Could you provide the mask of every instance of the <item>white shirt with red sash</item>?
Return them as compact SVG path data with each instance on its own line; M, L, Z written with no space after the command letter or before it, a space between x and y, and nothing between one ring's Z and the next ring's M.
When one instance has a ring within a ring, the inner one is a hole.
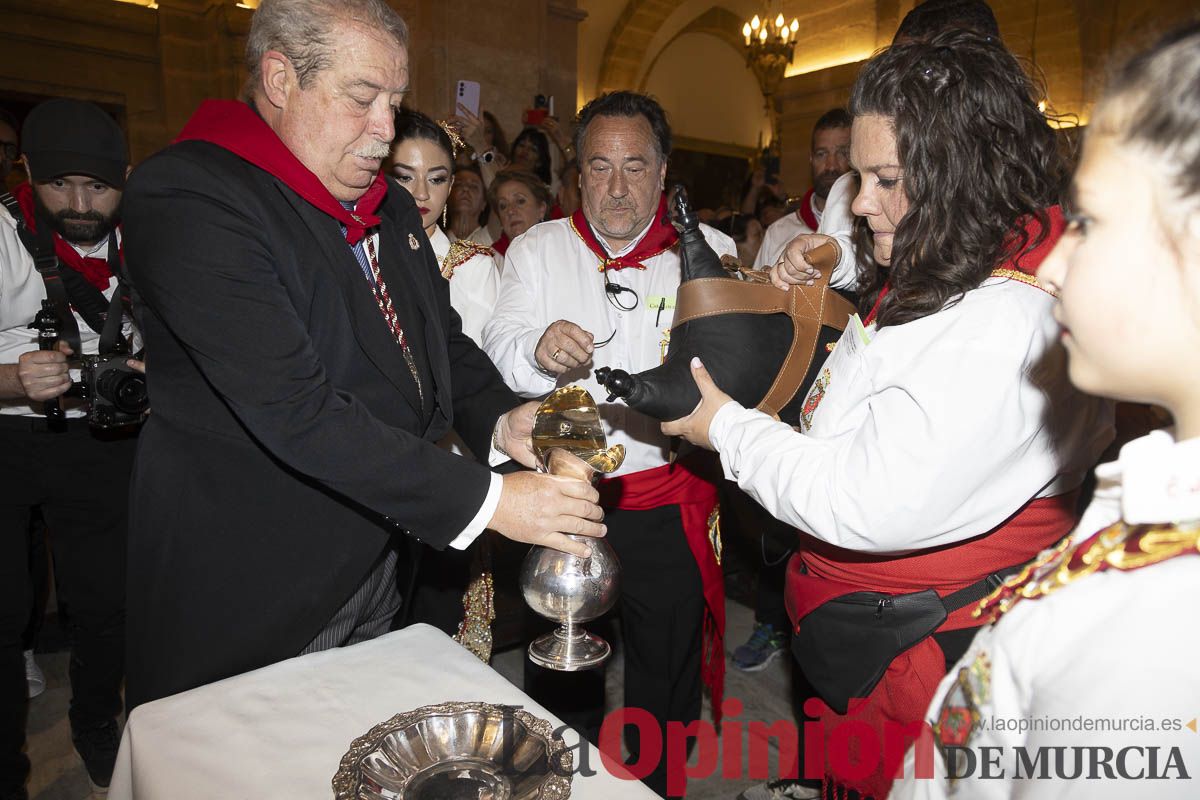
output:
M507 250L499 297L492 320L484 329L484 348L510 387L520 394L536 398L558 387L576 383L594 394L609 444L624 444L626 453L622 467L600 484L602 495L621 484L616 507L635 511L679 503L684 534L701 576L705 601L701 679L712 691L714 715L719 720L724 671L724 595L720 568L708 537L708 515L716 504L716 488L709 480L693 475L682 462L668 469L669 441L660 431L660 422L619 402L606 402L606 390L595 380L594 369L604 366L636 373L658 366L665 356L681 272L676 246L663 250L656 245L645 248L655 254L640 259L640 242L658 242L659 213L635 241L621 251L612 253L579 212L569 218L540 223L515 239ZM575 323L593 334L596 342L609 342L595 348L592 363L557 377L540 370L533 353L547 326L560 319ZM644 268L607 269L608 281L637 292L612 295L605 291L604 261L639 259ZM736 256L736 246L730 238L702 224L703 236L718 254ZM631 310L622 310L608 301L609 295Z
M572 219L558 219L536 225L513 241L506 254L498 298L491 321L484 327L483 346L510 387L526 397L542 396L558 386L577 384L590 391L598 403L609 444L624 444L627 456L616 476L661 466L667 462L669 440L659 430L660 422L634 410L619 401L606 402L607 391L594 379L594 369L605 366L635 374L661 364L673 318L676 292L680 282L680 260L674 248L644 261L645 269L627 268L608 271L608 281L636 291L638 307L622 312L608 301L599 260L572 227ZM590 331L600 343L616 332L609 344L595 348L592 364L556 377L538 368L533 351L548 325L562 318ZM704 237L719 255L736 255L736 245L726 236L702 224ZM628 248L608 254L616 258L634 250L645 231ZM627 307L633 305L633 295L626 292L614 298Z
M926 714L938 746L925 750L923 778L916 778L917 747L906 755L904 779L896 783L891 798L1134 798L1193 798L1200 794L1200 735L1193 730L1200 703L1200 633L1190 601L1200 583L1200 438L1177 443L1167 431L1157 431L1123 446L1117 461L1098 467L1096 495L1072 536L1060 547L1041 554L1027 581L1018 576L987 601L983 617L991 618L1009 601L998 621L981 629L966 653L942 681ZM1045 588L1013 602L1011 594L1040 581ZM996 763L986 773L1004 772L1004 779L986 777L982 762L985 753ZM1120 536L1119 552L1101 540L1103 536ZM954 759L956 782L947 780L947 757ZM1081 569L1085 563L1100 564L1096 572Z
M852 320L810 390L801 413L801 431L732 401L716 412L709 433L727 475L774 516L806 534L789 570L786 600L792 620L802 629L804 617L826 601L860 590L899 595L935 588L942 597L980 581L993 572L1022 563L1069 532L1075 523L1073 494L1112 437L1112 404L1079 392L1069 383L1059 327L1050 313L1055 299L1030 277L1064 226L1057 208L1051 212L1052 235L1020 261L1020 269L999 270L977 288L925 318L879 330L869 318L865 329ZM856 716L880 732L888 721L918 721L929 701L929 687L945 673L942 650L928 637L897 656ZM888 794L890 764L866 776L828 773L833 784L879 798ZM966 607L951 612L939 630L948 631L976 626ZM820 715L828 733L846 718L827 710Z

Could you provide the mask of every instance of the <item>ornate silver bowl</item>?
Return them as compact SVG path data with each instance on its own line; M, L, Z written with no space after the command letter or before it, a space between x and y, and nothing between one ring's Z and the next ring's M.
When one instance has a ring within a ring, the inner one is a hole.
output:
M550 723L516 707L476 702L451 702L423 707L397 715L353 741L331 783L337 800L564 800L569 797L574 758L560 735L555 735Z

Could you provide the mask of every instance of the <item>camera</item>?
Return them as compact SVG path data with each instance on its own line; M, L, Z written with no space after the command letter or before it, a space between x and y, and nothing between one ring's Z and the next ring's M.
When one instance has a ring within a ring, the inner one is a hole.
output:
M141 423L149 406L148 392L145 376L125 363L130 357L126 343L119 339L105 354L80 356L81 368L79 382L72 385L65 395L84 398L89 404L88 422L93 428L102 429L116 428ZM38 331L39 350L52 350L56 348L60 333L58 318L51 301L44 300L41 309L30 326ZM46 416L53 424L62 424L65 418L58 397L46 402Z
M82 355L81 379L79 383L81 395L90 403L89 424L96 428L112 428L141 423L144 412L150 407L145 376L127 365L128 353L111 353L103 355Z

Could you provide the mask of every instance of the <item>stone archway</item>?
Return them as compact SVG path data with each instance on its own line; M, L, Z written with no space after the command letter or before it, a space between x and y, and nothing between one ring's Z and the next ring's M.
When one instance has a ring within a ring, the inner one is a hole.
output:
M643 61L654 37L670 15L682 5L685 0L629 0L613 28L605 48L597 89L597 93L620 89L629 89L636 85Z
M637 75L637 89L644 92L647 80L659 59L671 44L682 35L690 33L704 33L723 41L739 54L744 53L742 39L738 34L738 27L742 21L737 15L724 7L714 6L692 21L673 36L653 57Z

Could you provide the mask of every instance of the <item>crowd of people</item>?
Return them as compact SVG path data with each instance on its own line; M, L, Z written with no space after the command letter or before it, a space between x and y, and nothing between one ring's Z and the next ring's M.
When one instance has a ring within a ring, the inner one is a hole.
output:
M647 710L658 734L699 721L705 688L719 717L726 663L750 672L791 651L806 738L907 729L913 747L847 760L803 743L779 779L746 791L744 798L1010 797L1018 790L963 762L974 747L1158 748L1162 740L1115 731L1065 735L990 725L995 718L1172 716L1200 698L1200 637L1181 600L1200 578L1200 400L1190 370L1200 346L1200 26L1180 27L1117 71L1093 115L1076 173L1037 103L1035 88L981 0L929 0L906 16L894 41L863 65L845 108L829 109L811 131L811 190L794 200L765 165L749 174L740 208L701 209L703 239L720 257L763 270L780 290L825 279L861 309L827 353L795 419L773 417L733 402L696 359L691 370L703 400L687 418L661 422L615 401L599 404L607 436L627 451L620 470L595 484L538 473L530 441L538 398L573 382L597 392L596 368L640 372L661 364L669 345L680 275L679 234L667 215L671 124L653 97L615 90L586 103L570 125L548 116L508 140L494 115L459 106L443 121L403 105L410 76L408 26L382 0L263 0L248 33L244 97L204 102L172 145L131 169L123 131L104 110L82 100L50 99L18 120L0 113L0 180L18 165L28 179L0 198L0 430L4 443L0 591L0 800L26 800L25 714L40 677L32 655L50 552L71 641L71 737L98 794L109 786L120 740L121 710L293 657L379 637L405 616L454 630L477 552L490 535L588 556L588 546L563 534L607 536L623 567L619 607L626 707ZM723 478L741 490L742 524L763 541L753 635L744 643L725 641L725 591L714 515ZM595 742L603 706L602 681L545 682L529 674L527 690ZM1175 424L1125 442L1111 464L1114 400L1157 405ZM1021 796L1143 796L1123 767L1106 780L1027 782ZM1154 784L1154 797L1191 797L1196 745L1184 745L1177 778ZM679 784L685 765L660 758L637 776L661 796ZM832 241L839 258L822 276L804 254ZM646 729L626 727L628 760L641 763Z

